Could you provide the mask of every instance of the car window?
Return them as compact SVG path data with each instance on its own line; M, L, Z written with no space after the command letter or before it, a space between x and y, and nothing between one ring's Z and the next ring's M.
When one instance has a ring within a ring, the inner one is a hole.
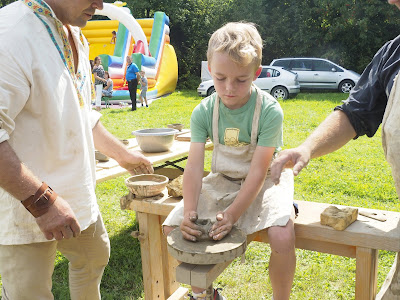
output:
M273 63L274 66L278 66L286 68L290 68L289 67L290 60L284 59L286 60L278 60Z
M280 72L277 70L270 68L263 68L261 73L259 77L258 78L275 77L276 77L280 76Z
M313 60L313 67L314 71L332 71L332 69L336 69L334 65L328 62L321 60Z
M292 60L290 65L289 66L290 69L296 71L311 71L312 69L312 61L310 60L299 59L295 59L293 60Z

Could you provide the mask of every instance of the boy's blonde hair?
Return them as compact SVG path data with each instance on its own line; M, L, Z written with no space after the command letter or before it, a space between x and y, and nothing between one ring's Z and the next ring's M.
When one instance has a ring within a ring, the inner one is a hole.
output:
M230 22L225 25L213 33L208 43L207 58L209 63L211 63L214 52L226 52L232 60L240 65L246 66L244 65L254 64L257 69L261 65L262 53L262 40L258 31L253 23L241 22Z

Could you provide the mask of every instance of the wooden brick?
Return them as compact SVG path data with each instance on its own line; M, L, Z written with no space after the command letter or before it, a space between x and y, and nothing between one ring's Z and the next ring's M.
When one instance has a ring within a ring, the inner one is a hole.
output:
M347 228L352 223L357 220L358 213L358 209L346 207L341 209L334 206L329 206L321 213L320 217L322 225L326 225L341 231Z

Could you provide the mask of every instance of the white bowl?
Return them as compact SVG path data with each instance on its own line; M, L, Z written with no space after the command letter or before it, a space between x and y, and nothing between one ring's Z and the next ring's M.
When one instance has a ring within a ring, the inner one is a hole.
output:
M134 131L131 133L136 136L136 139L142 151L151 153L158 152L163 152L168 151L171 147L174 141L175 134L179 132L178 130L170 128L156 128L154 129L145 129Z

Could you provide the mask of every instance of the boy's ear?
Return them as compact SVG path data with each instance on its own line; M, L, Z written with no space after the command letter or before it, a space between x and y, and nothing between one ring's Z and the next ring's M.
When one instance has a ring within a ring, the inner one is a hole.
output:
M211 69L209 63L207 63L207 66L210 73L211 71Z
M257 70L254 76L254 77L253 81L259 77L262 71L262 67L260 66Z

